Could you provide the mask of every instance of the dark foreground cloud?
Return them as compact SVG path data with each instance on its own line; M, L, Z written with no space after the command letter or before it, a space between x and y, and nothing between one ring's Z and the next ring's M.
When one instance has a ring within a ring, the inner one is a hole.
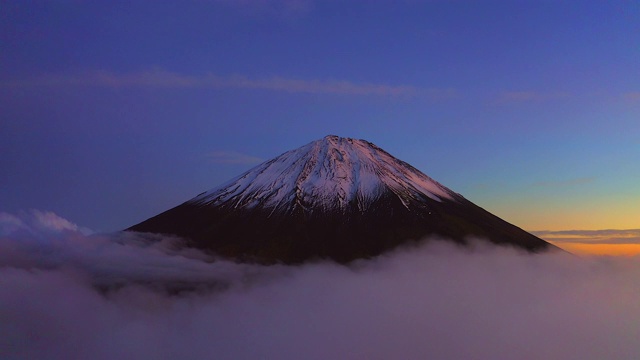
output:
M183 359L615 359L640 359L640 346L637 341L640 331L640 260L636 258L580 258L564 253L530 255L478 242L472 249L462 249L444 242L435 241L346 267L330 263L314 263L298 267L241 265L217 260L201 253L179 247L176 239L143 237L130 234L94 235L51 213L34 212L18 215L0 214L0 358L5 359ZM185 291L176 291L176 284L183 284Z

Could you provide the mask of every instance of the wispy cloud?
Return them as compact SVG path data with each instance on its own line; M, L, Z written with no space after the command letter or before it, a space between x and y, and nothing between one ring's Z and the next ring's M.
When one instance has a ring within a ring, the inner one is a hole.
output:
M630 229L624 230L606 229L604 230L577 230L555 231L532 231L531 233L544 239L549 241L561 243L601 244L640 244L640 229Z
M594 177L583 177L579 178L565 180L553 181L540 181L533 183L533 187L554 188L565 188L577 186L586 184L594 182L596 178Z
M355 82L347 80L325 79L300 79L277 76L258 78L251 78L243 75L223 76L211 73L199 75L189 75L158 69L132 73L119 73L107 71L94 71L77 74L57 74L44 76L36 78L2 82L0 86L11 88L74 86L111 87L116 88L137 87L183 89L200 88L223 89L241 89L275 91L295 93L349 95L360 96L387 96L398 97L402 96L419 97L424 97L435 100L449 99L456 96L455 90L448 88L423 88L410 85L394 85L377 83Z
M566 92L552 92L530 91L504 91L497 95L496 103L501 104L509 103L532 102L541 102L562 99L567 98L571 95Z
M314 9L314 2L310 0L214 0L215 2L236 8L240 10L245 14L254 16L259 15L275 17L287 19L304 17Z
M215 163L226 164L255 164L259 163L263 161L261 158L248 155L233 151L215 151L205 155L208 159Z
M416 95L418 91L417 87L402 85L397 86L391 85L367 83L356 83L344 80L311 80L291 79L279 77L275 77L263 79L251 79L240 76L228 79L227 84L230 87L271 90L299 93L314 93L319 94L326 93L350 95L388 95L392 96L411 95Z
M640 102L640 91L635 91L637 92L628 92L623 94L623 98L626 100L636 102Z
M46 233L53 232L62 232L66 231L77 232L87 235L91 233L91 230L79 226L63 218L52 212L48 211L31 210L22 212L17 215L13 215L5 212L0 212L0 234L19 231L25 231L32 234L36 232Z

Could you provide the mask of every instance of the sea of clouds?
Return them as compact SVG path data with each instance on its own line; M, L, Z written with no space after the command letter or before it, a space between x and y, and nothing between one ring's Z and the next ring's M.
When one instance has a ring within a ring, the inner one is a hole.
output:
M576 359L640 359L640 257L579 257L561 252L534 255L477 241L468 249L433 239L418 246L402 248L386 255L345 266L327 262L314 262L299 266L264 266L232 263L181 246L179 239L128 233L94 234L50 212L33 211L16 214L0 213L0 358L5 359Z

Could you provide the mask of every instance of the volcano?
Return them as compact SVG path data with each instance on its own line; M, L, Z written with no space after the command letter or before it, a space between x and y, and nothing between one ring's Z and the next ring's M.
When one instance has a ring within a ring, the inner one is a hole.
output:
M375 256L404 244L409 244L429 238L440 238L464 244L471 238L481 238L497 244L509 245L534 252L550 249L554 246L495 216L368 141L330 135L266 161L223 185L203 193L180 205L131 227L128 231L170 234L184 238L188 245L215 253L220 256L238 261L266 263L298 263L315 259L329 259L343 263Z

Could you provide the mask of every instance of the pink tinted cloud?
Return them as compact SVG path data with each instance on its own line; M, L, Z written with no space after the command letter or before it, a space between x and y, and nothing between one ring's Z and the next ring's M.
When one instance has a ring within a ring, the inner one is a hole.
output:
M228 164L255 164L260 163L263 159L254 156L248 155L233 151L214 151L206 155L209 160L215 163Z
M243 75L223 76L211 73L200 75L188 75L156 69L154 70L125 74L106 71L95 71L70 75L50 75L32 79L7 82L0 85L6 87L86 86L111 87L143 87L185 89L187 88L238 89L263 90L296 93L346 95L361 96L386 96L397 97L401 96L418 97L424 97L435 100L449 99L457 96L454 89L424 88L408 85L394 85L377 83L355 82L346 80L328 79L299 79L276 76L261 78L251 78Z
M570 96L569 93L563 92L551 92L529 91L506 91L498 94L496 102L500 104L508 103L521 102L538 102L568 98Z
M640 229L625 229L621 230L615 229L607 229L603 230L575 230L553 231L533 231L532 234L553 242L562 243L600 244L640 244Z
M640 102L640 91L635 91L637 92L628 92L624 94L623 93L623 98L629 101L638 102Z
M214 0L218 3L239 9L243 13L252 16L266 16L286 19L299 18L307 15L314 9L314 2L310 0Z

